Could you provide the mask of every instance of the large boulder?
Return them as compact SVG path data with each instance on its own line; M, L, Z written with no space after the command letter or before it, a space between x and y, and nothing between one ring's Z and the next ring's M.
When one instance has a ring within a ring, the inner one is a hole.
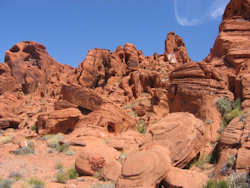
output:
M121 175L119 179L117 184L117 188L154 188L165 178L168 171L171 167L171 161L170 163L169 153L167 149L158 145L154 145L144 150L130 153L126 158L123 164Z
M147 137L151 137L151 141L160 145L168 149L170 153L170 156L173 166L183 168L198 155L204 145L204 131L205 127L202 121L196 118L192 114L188 113L171 113L157 123L152 125L147 132Z
M188 188L192 187L193 188L200 188L204 186L208 180L208 177L205 175L201 173L194 171L189 170L185 170L178 168L176 168L172 167L167 174L166 178L164 179L165 181L169 186L170 187L175 187Z
M111 179L116 180L119 175L121 170L121 166L117 160L119 159L120 154L121 153L116 150L112 148L107 146L105 143L96 141L92 141L92 142L87 144L87 146L82 149L80 154L76 157L75 165L77 172L81 175L87 176L91 176L95 175L102 176L106 175L106 177ZM113 170L117 170L115 176L112 172ZM106 172L108 168L111 172Z

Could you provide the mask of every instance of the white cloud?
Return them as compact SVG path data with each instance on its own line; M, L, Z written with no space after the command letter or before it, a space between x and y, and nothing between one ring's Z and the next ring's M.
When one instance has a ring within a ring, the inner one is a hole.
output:
M230 0L215 0L210 9L209 15L210 13L210 18L215 19L223 15L225 8L229 1Z
M179 14L179 11L177 9L177 0L174 0L175 4L174 6L175 10L175 16L178 23L183 26L194 26L200 24L202 22L201 19L189 19L185 17L181 17Z

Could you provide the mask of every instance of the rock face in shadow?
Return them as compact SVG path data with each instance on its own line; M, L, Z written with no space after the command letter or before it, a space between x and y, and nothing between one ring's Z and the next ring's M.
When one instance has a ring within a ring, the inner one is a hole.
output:
M36 126L38 133L42 135L51 134L63 133L67 133L67 134L73 131L82 114L81 113L78 109L74 108L69 108L62 110L58 110L48 113L40 114L37 119Z

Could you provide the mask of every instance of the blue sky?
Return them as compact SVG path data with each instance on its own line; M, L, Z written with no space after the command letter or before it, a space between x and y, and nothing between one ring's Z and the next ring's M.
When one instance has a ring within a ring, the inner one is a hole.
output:
M218 34L218 27L221 21L221 16L225 7L229 0L0 0L0 15L1 25L0 34L1 38L0 47L0 62L3 62L5 52L16 43L26 40L30 40L39 42L46 46L48 51L58 62L68 64L75 67L83 60L89 49L96 48L104 48L114 50L118 45L123 45L127 42L135 44L137 48L143 50L144 55L151 55L155 52L162 54L164 51L164 42L168 32L174 31L181 36L186 44L190 57L196 61L201 60L207 56Z

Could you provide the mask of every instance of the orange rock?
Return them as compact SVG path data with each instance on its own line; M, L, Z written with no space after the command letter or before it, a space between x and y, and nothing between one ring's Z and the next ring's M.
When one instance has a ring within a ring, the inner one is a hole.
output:
M121 173L121 168L122 168L121 164L117 161L112 161L111 163L104 166L103 169L103 174L104 178L109 180L115 182L117 181Z
M103 143L99 142L91 142L93 143L88 143L87 146L82 149L80 154L77 157L75 162L75 166L77 171L80 175L91 176L96 175L94 174L99 173L99 176L103 176L103 168L110 168L110 164L113 164L119 158L120 154L119 152ZM109 176L106 172L107 177L113 178L112 177L114 176ZM119 174L119 171L116 172Z
M86 88L82 88L78 87L70 86L63 85L61 91L62 99L71 103L74 105L79 106L80 108L92 111L97 110L103 102L102 98L92 91Z
M49 55L44 46L35 42L25 41L14 45L11 49L6 52L5 57L5 61L11 69L11 73L18 84L20 84L23 93L28 94L37 91L38 94L42 96L47 95L52 96L59 92L58 88L62 83L66 82L67 77L70 73L72 74L74 70L72 67L66 65L62 65L58 63Z
M176 35L174 32L170 32L169 34L168 32L167 38L165 42L165 53L166 59L168 59L170 63L176 64L181 63L179 64L189 63L192 61L188 55L185 44L184 43L180 36Z
M239 149L237 156L236 167L236 168L240 170L241 169L243 169L249 171L250 167L250 148L243 148Z
M153 188L163 180L171 166L168 149L158 145L153 145L153 146L144 150L130 153L126 158L123 164L121 177L119 179L117 184L117 188L129 188L133 187L144 188Z
M201 173L189 170L184 170L177 168L172 167L167 174L167 175L165 179L169 186L187 188L191 188L189 187L196 188L200 188L204 186L208 180L208 177L205 175Z
M89 51L85 59L79 66L77 69L77 79L80 85L91 88L95 88L101 86L105 86L109 78L113 76L120 75L120 76L124 74L126 70L126 64L123 62L121 62L121 58L116 52L112 54L111 54L109 50L101 49L92 49L94 50L89 50Z
M217 132L220 128L221 116L220 112L217 109L216 101L221 97L228 98L233 101L233 94L228 89L228 82L226 78L212 65L211 65L204 62L200 63L192 63L186 64L175 69L170 75L170 85L168 89L168 100L169 104L170 112L189 112L193 114L204 121L212 121L206 128L205 133L209 141L214 141L214 143L219 136Z
M68 133L73 131L76 124L79 120L82 114L81 113L78 109L74 108L66 108L68 109L61 110L57 110L50 113L45 113L38 116L38 119L36 123L36 126L39 134L55 134L60 132L63 133Z
M147 132L148 137L152 136L152 141L168 149L170 153L170 156L173 166L182 168L186 166L190 161L196 157L196 156L201 150L204 145L204 132L205 128L203 122L195 117L189 113L172 113L167 116L155 124L152 125Z
M221 136L220 142L224 144L232 146L239 145L241 141L242 134L244 129L244 123L239 120L239 118L234 118L230 123L224 130Z

